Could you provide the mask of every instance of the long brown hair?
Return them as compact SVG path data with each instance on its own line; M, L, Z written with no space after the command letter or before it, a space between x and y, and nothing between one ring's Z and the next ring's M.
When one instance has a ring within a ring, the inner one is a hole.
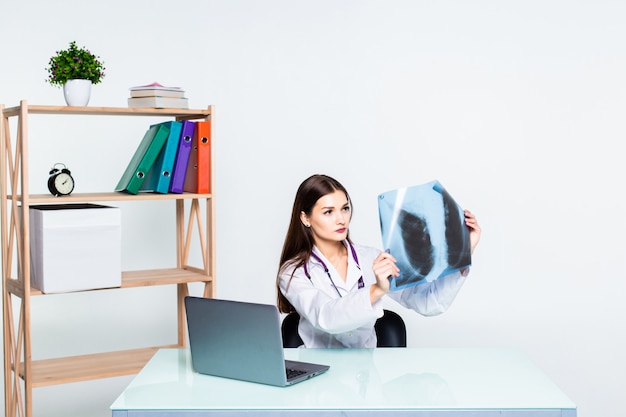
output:
M300 219L302 211L310 217L312 210L319 198L337 191L343 191L349 203L351 202L347 191L343 185L333 178L326 175L316 174L303 181L297 191L294 202L289 226L284 243L280 260L278 276L276 281L277 293L277 305L280 311L286 314L296 310L282 293L279 285L281 273L289 266L293 266L294 270L308 262L311 253L314 245L314 241L311 230L303 225Z

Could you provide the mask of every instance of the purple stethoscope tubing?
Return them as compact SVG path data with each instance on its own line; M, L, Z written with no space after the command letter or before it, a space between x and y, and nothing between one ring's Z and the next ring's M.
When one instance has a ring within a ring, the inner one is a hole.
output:
M319 256L313 252L311 252L311 256L318 262L319 262L324 269L333 287L341 299L342 296L334 282L332 277L327 266ZM358 268L360 268L358 257L355 249L351 242L348 241L349 246L354 260ZM310 281L312 280L307 267L307 263L303 264L305 274ZM363 277L361 276L358 281L358 287L359 289L364 287Z

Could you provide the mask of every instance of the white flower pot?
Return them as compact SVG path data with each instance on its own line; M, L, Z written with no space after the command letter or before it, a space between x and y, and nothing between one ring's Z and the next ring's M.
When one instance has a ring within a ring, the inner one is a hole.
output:
M78 79L72 79L74 80L69 80L63 85L63 89L65 100L68 106L86 106L88 103L90 98L91 86L92 84L90 80Z

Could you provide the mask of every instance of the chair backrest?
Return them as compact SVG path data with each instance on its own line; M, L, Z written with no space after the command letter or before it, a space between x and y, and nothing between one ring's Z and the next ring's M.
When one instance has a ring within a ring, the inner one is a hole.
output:
M298 333L298 328L300 317L297 312L290 312L283 320L281 326L283 345L284 348L295 348L304 344Z
M377 347L407 347L406 334L406 327L404 322L400 315L390 310L384 310L384 315L375 322L375 329L377 337Z
M390 310L384 310L384 315L375 322L375 329L377 337L377 347L406 347L406 327L404 322L400 315ZM283 319L281 327L284 348L293 348L301 346L303 343L298 333L298 328L300 317L297 312L291 312Z

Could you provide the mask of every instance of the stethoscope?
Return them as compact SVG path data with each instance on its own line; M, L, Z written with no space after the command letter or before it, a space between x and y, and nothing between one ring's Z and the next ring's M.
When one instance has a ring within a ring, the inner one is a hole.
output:
M341 299L342 296L335 283L330 273L328 268L321 258L315 253L311 251L311 256L323 267L333 287ZM348 242L352 255L358 269L361 270L357 254L351 242ZM358 280L358 289L364 288L364 281L362 275ZM304 272L307 277L311 282L311 278L307 266L307 262L304 265Z

